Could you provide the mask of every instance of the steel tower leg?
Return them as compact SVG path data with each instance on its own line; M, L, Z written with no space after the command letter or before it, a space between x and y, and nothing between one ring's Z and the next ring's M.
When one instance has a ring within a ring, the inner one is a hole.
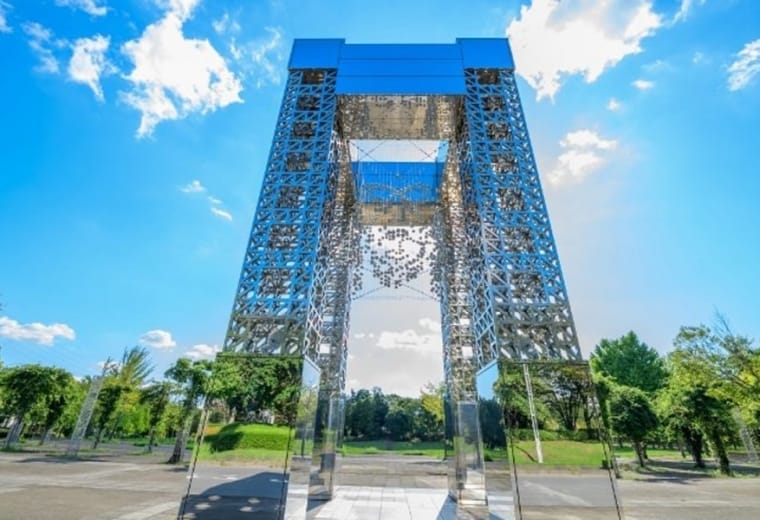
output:
M258 203L223 351L276 356L301 356L317 363L320 375L318 396L327 396L328 416L339 421L342 409L338 399L345 380L345 341L348 316L348 298L345 292L348 265L335 250L343 244L346 225L344 215L350 193L346 192L346 176L350 174L336 127L337 100L335 92L336 70L293 70L289 75ZM310 479L313 455L321 458L321 481L317 482L316 494L329 498L332 491L333 462L325 461L324 452L312 453L310 443L303 443L299 454L291 453L287 487L284 483L281 513L286 518L306 518L306 500L314 487ZM311 428L300 434L305 438L326 432L318 422L319 405L306 409L311 416L296 417L295 429ZM327 423L327 447L334 460L336 429Z
M471 251L472 291L475 341L481 366L498 357L513 359L581 359L580 351L543 194L513 73L507 70L489 69L466 69L465 120L461 136L463 144L460 158Z

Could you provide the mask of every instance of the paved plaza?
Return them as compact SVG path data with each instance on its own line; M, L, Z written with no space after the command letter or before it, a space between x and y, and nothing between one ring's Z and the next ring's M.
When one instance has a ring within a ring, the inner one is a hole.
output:
M113 520L165 520L176 518L180 498L187 486L187 470L161 464L162 456L125 456L89 461L64 461L58 458L16 453L0 453L0 519ZM344 469L336 489L336 498L328 503L310 505L310 518L314 520L360 520L367 519L414 520L467 518L445 497L445 466L440 462L420 457L391 457L369 456L344 459ZM760 478L676 478L661 476L636 480L629 478L618 481L628 520L704 520L722 518L741 520L755 520L760 517ZM264 513L265 502L243 504L240 517L265 520L273 515ZM563 519L556 510L552 515L534 515L531 519ZM234 479L226 468L218 467L219 474ZM197 518L212 518L200 513ZM583 517L563 515L566 519Z

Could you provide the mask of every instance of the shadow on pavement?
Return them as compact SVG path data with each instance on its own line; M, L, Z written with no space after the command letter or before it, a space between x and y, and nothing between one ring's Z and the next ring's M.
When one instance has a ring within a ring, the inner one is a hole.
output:
M279 494L281 489L281 485L273 486L272 483L282 478L282 473L270 472L264 472L244 478L207 488L196 494L191 494L184 499L180 509L180 518L184 519L213 520L235 520L239 519L278 520L281 498Z

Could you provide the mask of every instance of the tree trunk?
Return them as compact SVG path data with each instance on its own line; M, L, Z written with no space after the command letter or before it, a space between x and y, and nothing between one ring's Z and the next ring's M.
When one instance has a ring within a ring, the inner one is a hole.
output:
M704 443L702 433L693 432L689 435L688 442L690 452L695 463L695 467L702 469L706 467L703 459Z
M39 446L41 446L46 442L47 442L49 436L52 431L52 426L50 427L45 429L40 439Z
M98 446L101 441L101 439L103 432L103 428L99 428L97 432L96 433L92 448L93 450L97 449Z
M642 446L641 441L635 440L633 442L634 449L641 467L645 467L645 463L643 450Z
M155 426L150 429L150 430L148 442L147 447L147 451L148 453L152 453L154 444L155 444L156 431L156 427Z
M167 463L172 464L179 464L182 460L185 447L186 436L185 432L188 426L187 421L188 420L184 420L181 426L178 428L174 446L173 452Z
M722 438L719 434L713 434L712 438L712 442L714 446L715 454L718 459L720 473L728 476L732 475L730 464L725 445Z

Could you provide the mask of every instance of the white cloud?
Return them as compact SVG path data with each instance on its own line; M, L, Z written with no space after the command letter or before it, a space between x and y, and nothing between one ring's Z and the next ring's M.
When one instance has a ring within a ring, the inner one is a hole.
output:
M10 4L0 0L0 33L8 33L12 32L12 28L8 25L7 20L7 13L11 8Z
M56 5L61 6L67 6L75 9L79 9L93 16L103 16L107 14L107 7L99 0L55 0Z
M230 221L234 220L233 219L232 214L227 211L217 207L211 205L210 209L211 213L223 219Z
M606 106L607 109L614 112L619 110L622 108L622 104L617 100L614 98L610 98Z
M407 329L401 332L383 331L379 334L376 344L377 347L386 350L411 350L421 354L436 355L441 355L442 351L442 339L440 329L436 332L420 333L412 329Z
M260 88L268 84L278 85L281 81L281 72L283 68L284 54L283 46L282 29L275 27L265 27L266 35L262 37L246 43L241 43L232 38L228 46L228 50L245 76L254 78L256 88Z
M228 12L225 12L221 18L217 20L212 21L212 27L216 33L222 35L227 33L231 33L235 34L240 32L241 28L239 24L235 19L230 16Z
M522 6L518 19L513 19L506 29L516 61L516 71L537 91L537 99L548 97L552 99L560 89L565 78L572 75L583 75L586 82L594 82L606 69L615 65L627 56L641 52L641 40L654 34L662 25L662 17L652 10L652 3L648 0L625 0L566 2L558 0L533 0L530 6Z
M209 209L211 213L218 217L230 221L234 220L230 212L222 208L223 202L221 199L212 195L208 194L206 198L209 203ZM201 193L205 193L209 190L197 179L192 181L179 189L184 193L190 194Z
M737 53L734 61L728 68L729 75L728 80L728 87L730 91L737 91L747 86L760 71L760 38L744 45L741 51Z
M221 349L219 345L197 344L192 347L184 353L184 356L196 361L204 359L212 359Z
M617 141L603 138L591 130L585 129L567 133L560 142L560 147L566 150L559 155L555 168L548 176L549 182L556 186L568 183L579 183L600 168L607 161L607 153L617 147Z
M258 75L256 87L260 88L268 83L276 85L280 83L280 63L282 60L282 37L281 30L277 28L266 27L269 37L254 43L249 49L250 55L255 65L254 70Z
M159 329L151 330L141 335L138 341L139 345L146 347L158 349L172 349L176 346L176 342L172 337L170 332Z
M654 61L646 64L642 66L642 69L648 73L656 73L673 69L672 65L668 62L659 58Z
M158 5L177 15L183 21L191 17L192 12L201 0L156 0Z
M704 63L705 59L704 53L703 53L699 51L695 52L692 58L692 63L697 64Z
M642 79L638 79L634 81L633 80L632 85L639 90L644 91L652 89L654 86L654 82L647 80Z
M56 323L46 325L38 322L22 324L15 320L5 317L0 317L0 337L4 337L12 340L23 341L31 341L43 345L53 345L57 337L72 340L76 337L75 332L68 324Z
M198 193L205 192L206 189L199 180L194 180L179 189L184 193Z
M234 73L230 71L224 59L214 48L207 39L187 39L183 33L183 23L191 14L198 0L170 0L162 4L169 8L163 18L147 27L140 38L124 43L122 50L134 64L134 69L126 78L133 86L132 90L122 94L126 103L141 112L141 120L137 133L138 138L148 136L161 121L179 119L196 112L203 114L242 101L239 95L242 89L240 82Z
M704 5L706 0L681 0L681 4L679 10L674 17L672 23L675 23L686 20L693 8L696 4L700 5Z
M104 97L100 81L101 75L112 73L115 69L106 58L105 54L110 44L110 38L100 35L96 35L92 38L85 38L77 39L72 46L73 52L68 68L69 75L72 80L89 86L98 100L103 101Z
M429 331L439 334L441 333L441 326L440 322L430 318L421 318L419 321L420 326Z
M53 43L52 32L37 22L27 22L22 25L22 29L29 37L28 43L30 47L37 56L39 63L35 68L38 72L55 74L59 72L59 64L50 47Z
M586 147L597 148L601 150L607 150L615 148L617 144L616 141L603 139L596 133L590 130L585 129L567 133L565 137L560 141L560 145L564 148L581 147Z

